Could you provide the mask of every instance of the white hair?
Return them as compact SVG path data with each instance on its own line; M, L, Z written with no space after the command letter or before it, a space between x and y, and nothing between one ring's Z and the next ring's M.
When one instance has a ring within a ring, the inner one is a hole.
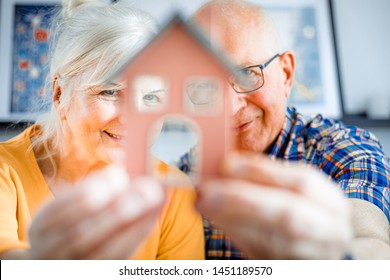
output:
M58 109L51 103L49 112L38 118L36 122L41 128L42 133L32 139L33 147L45 150L45 158L49 158L53 165L55 174L56 167L52 156L57 152L61 152L61 139L63 135L62 124L57 109L67 110L71 104L73 90L63 90L65 87L71 88L76 78L86 71L93 73L85 85L79 85L84 88L103 83L109 73L119 65L124 58L128 58L130 53L138 51L157 31L157 26L153 18L143 12L117 3L111 4L94 0L64 0L62 7L53 20L50 35L50 70L46 79L45 94L51 96L53 83L55 76L62 90Z

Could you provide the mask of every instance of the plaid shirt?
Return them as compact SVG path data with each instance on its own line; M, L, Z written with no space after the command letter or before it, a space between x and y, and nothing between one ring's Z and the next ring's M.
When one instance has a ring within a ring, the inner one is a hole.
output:
M286 122L269 155L272 158L280 158L285 160L302 162L316 166L333 179L345 193L346 197L363 199L377 205L385 214L390 222L389 208L390 200L389 186L390 182L390 171L389 162L382 150L378 139L368 131L352 126L347 126L338 121L324 118L320 115L310 119L303 117L293 108L287 108ZM223 231L214 227L209 221L205 220L206 254L206 259L245 259L245 255L235 248Z

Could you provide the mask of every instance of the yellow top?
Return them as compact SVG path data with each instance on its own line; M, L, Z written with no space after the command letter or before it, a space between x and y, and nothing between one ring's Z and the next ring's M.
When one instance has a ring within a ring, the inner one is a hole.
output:
M30 138L37 126L32 126L19 135L7 142L0 143L0 252L15 248L28 248L27 231L30 223L40 205L49 199L53 199L53 195L48 186L39 167L33 151L32 151ZM204 239L202 219L193 208L195 193L193 189L187 188L177 188L169 191L166 205L154 229L136 253L134 259L204 259Z

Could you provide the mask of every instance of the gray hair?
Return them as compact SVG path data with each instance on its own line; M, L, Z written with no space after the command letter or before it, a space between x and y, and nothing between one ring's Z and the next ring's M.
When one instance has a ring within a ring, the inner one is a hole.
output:
M136 53L157 31L157 26L153 18L143 12L117 3L111 4L94 0L64 0L61 11L55 16L51 26L50 41L50 53L49 57L50 65L49 73L46 79L45 94L50 97L54 78L58 78L57 82L62 88L60 106L66 111L71 104L74 81L83 73L87 71L92 73L86 84L80 86L85 89L92 86L101 84L106 80L106 76L114 69L119 66L124 58L129 58L129 53ZM33 139L33 147L44 148L46 156L54 163L52 158L55 152L61 151L61 140L63 133L61 121L54 104L50 104L50 111L38 118L36 122L41 128L42 133Z

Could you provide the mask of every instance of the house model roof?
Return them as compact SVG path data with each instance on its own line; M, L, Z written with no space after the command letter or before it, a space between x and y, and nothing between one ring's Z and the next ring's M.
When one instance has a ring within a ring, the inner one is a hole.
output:
M128 56L124 58L122 63L118 65L117 69L108 74L107 81L112 81L121 76L121 74L133 60L149 46L157 43L159 39L165 35L172 27L177 26L182 26L186 32L188 32L193 38L196 41L213 57L228 71L233 75L235 70L231 62L223 55L223 51L216 46L211 44L211 43L201 31L198 27L183 19L183 18L179 12L175 12L171 18L162 28L157 35L151 38L142 45L140 50L134 51L130 50Z

